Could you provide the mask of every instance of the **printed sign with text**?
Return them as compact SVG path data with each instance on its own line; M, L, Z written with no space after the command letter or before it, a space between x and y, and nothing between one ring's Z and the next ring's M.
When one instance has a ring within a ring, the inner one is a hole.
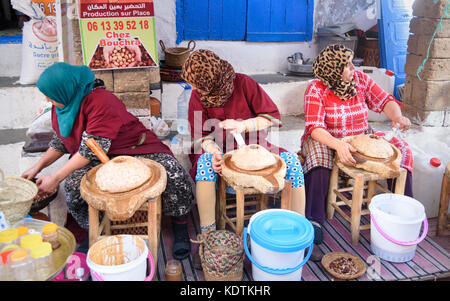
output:
M127 68L136 68L158 66L159 63L157 53L153 0L80 0L79 15L81 39L84 64L95 70L104 69Z

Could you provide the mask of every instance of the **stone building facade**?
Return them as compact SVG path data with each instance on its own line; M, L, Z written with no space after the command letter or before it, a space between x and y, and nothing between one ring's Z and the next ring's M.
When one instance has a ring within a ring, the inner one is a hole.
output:
M413 17L410 23L410 34L408 42L408 51L405 68L406 78L403 98L405 105L405 115L409 117L414 123L426 126L450 126L450 7L447 0L440 0L436 3L426 0L415 0L413 7ZM422 70L417 74L418 68L427 57L427 59ZM436 30L436 33L432 41L432 37Z

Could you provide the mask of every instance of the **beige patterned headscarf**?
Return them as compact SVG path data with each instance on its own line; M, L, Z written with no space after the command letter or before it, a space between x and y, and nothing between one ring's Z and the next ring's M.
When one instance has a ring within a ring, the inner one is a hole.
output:
M340 99L345 100L353 98L356 94L355 80L353 79L349 82L342 81L342 76L344 69L348 64L353 55L353 51L341 45L329 45L323 49L313 62L313 70L314 76L323 81L325 85L331 89Z

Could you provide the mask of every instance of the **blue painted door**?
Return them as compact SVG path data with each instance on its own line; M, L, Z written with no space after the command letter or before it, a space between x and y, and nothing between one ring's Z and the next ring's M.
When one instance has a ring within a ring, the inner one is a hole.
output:
M405 82L406 75L404 71L404 67L406 62L407 46L409 35L409 24L412 17L412 5L415 0L381 0L381 19L378 20L379 30L380 52L380 67L388 69L395 73L395 79L394 96L398 98L397 86Z

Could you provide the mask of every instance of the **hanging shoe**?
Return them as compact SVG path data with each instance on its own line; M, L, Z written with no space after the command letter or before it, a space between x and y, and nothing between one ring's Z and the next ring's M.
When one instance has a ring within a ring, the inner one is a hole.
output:
M314 231L314 244L320 245L323 241L323 235L322 226L317 222L313 220L310 220L311 224L313 225Z
M187 216L180 217L172 217L172 224L174 237L173 252L173 257L178 260L182 260L187 258L190 254L191 248L189 235L187 225Z
M310 257L310 260L314 262L319 262L321 261L324 254L320 249L318 246L319 245L314 244L312 253Z

